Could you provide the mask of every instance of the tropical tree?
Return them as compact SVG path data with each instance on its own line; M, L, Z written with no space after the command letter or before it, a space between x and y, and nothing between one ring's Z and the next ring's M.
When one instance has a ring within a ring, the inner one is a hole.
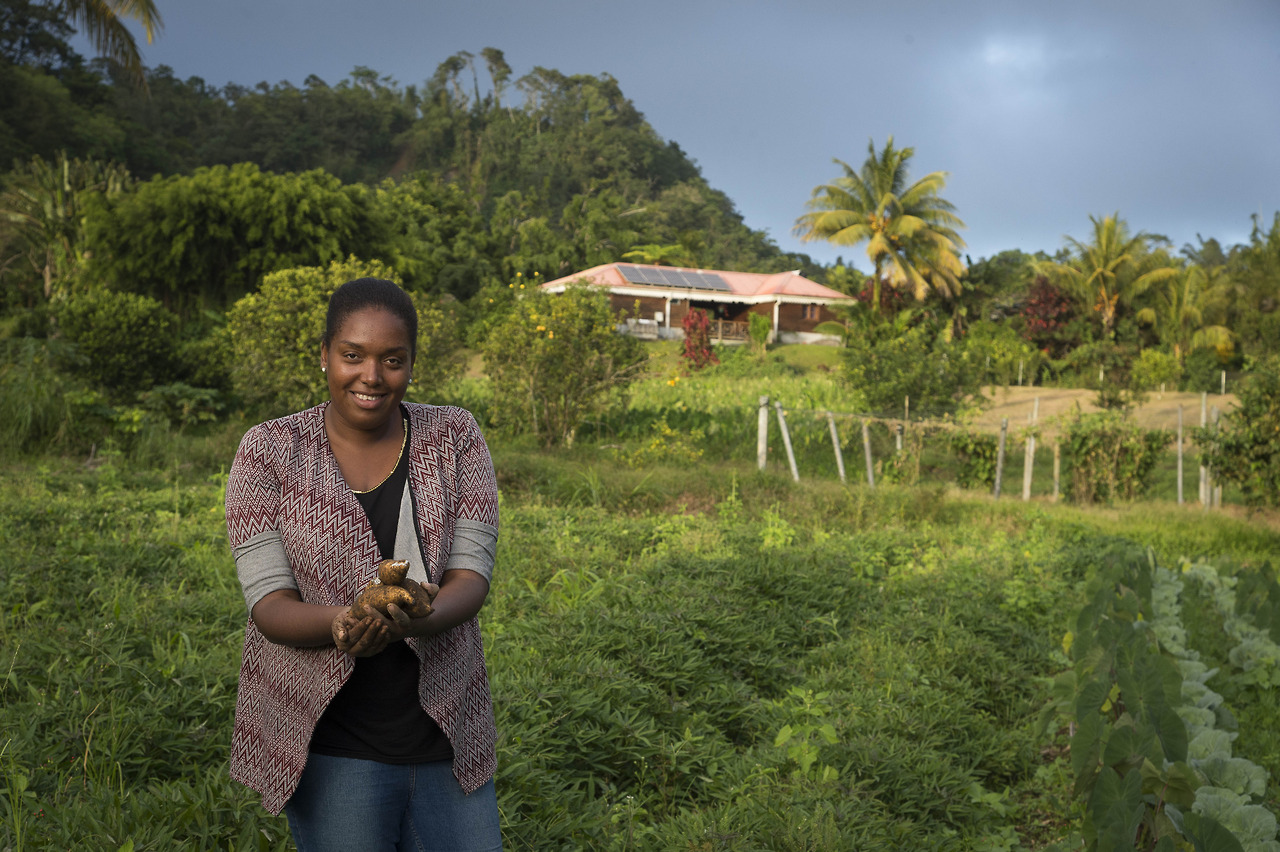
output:
M12 247L26 260L41 279L43 300L48 301L66 294L68 282L79 267L84 254L84 235L85 201L89 195L97 193L113 195L123 192L133 183L127 170L115 163L69 158L61 151L51 163L37 156L15 169L0 197L0 221Z
M1183 366L1188 351L1205 346L1226 347L1232 343L1232 334L1225 326L1206 323L1206 314L1217 308L1225 307L1230 283L1223 267L1206 268L1199 265L1191 265L1177 271L1154 288L1152 304L1138 311L1135 317L1139 322L1153 326L1163 342L1170 346L1179 366Z
M57 8L71 24L82 31L99 54L119 64L137 84L145 88L145 71L136 40L124 23L124 19L131 19L142 25L147 43L152 43L155 35L163 26L160 14L153 0L58 0Z
M1154 250L1164 239L1144 232L1130 236L1127 225L1117 214L1101 218L1090 216L1094 234L1091 242L1082 242L1069 236L1065 240L1071 256L1064 264L1054 261L1036 261L1034 269L1068 292L1084 309L1098 314L1104 338L1113 336L1116 322L1122 308L1128 308L1136 298L1156 284L1173 279L1179 271L1167 254Z
M867 158L859 171L839 159L833 160L844 169L844 175L814 189L807 212L798 218L794 231L805 241L824 239L837 245L852 246L867 243L866 253L874 266L873 303L879 306L881 284L912 290L918 300L934 289L952 297L960 291L959 277L965 271L958 254L964 243L955 230L965 225L955 214L953 205L939 195L946 182L947 172L932 172L910 184L907 166L914 153L914 148L895 149L891 136L878 154L873 141L869 142Z

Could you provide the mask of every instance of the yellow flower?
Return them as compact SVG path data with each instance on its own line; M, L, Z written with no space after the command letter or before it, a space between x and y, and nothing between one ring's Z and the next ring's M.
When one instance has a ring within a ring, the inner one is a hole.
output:
M488 298L488 303L493 303L494 301L494 299L490 298L489 300Z
M525 287L524 283L520 284L520 289L524 289Z
M548 335L548 339L553 339L554 337L554 332L549 330Z
M517 272L516 275L517 278L522 277L522 273L521 272Z
M539 324L536 328L537 331L541 332L542 331L546 331L545 326Z

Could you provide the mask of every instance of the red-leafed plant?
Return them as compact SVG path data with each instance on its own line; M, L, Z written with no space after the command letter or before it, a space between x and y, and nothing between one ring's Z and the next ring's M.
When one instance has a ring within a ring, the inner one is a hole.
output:
M681 356L691 370L698 370L711 364L718 364L719 360L710 345L710 324L705 311L698 309L690 309L683 320L684 340L684 349Z
M1024 334L1027 340L1054 357L1060 357L1069 342L1065 339L1067 332L1066 327L1073 317L1073 306L1069 297L1042 276L1038 276L1029 292L1021 312L1025 323Z

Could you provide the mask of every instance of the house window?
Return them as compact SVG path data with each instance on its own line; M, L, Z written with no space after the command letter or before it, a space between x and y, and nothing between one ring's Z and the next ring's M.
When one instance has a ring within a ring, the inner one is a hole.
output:
M808 304L803 306L803 318L806 320L817 320L819 315L819 306L815 304Z

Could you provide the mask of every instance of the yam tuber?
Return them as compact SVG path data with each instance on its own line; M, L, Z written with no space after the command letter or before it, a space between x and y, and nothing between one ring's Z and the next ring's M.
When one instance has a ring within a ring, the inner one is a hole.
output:
M412 618L420 618L430 614L432 597L424 587L416 581L407 577L409 562L400 560L383 560L378 567L378 579L360 592L350 610L356 618L364 618L376 611L389 618L388 605L394 604Z

